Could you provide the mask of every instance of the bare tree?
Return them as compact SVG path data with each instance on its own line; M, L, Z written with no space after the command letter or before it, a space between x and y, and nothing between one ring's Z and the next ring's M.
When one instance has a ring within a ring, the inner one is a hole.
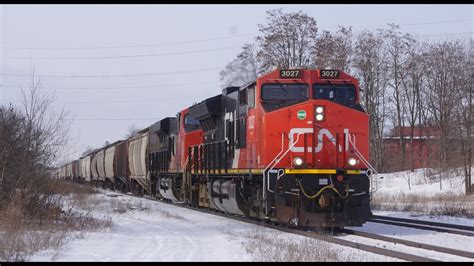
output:
M3 107L0 112L0 144L1 148L0 153L1 172L0 187L0 208L6 208L5 203L9 204L18 203L27 215L46 215L40 210L48 209L51 205L51 185L48 181L51 167L59 162L69 138L69 127L70 121L65 110L55 111L52 105L55 96L45 93L41 88L40 81L35 79L34 70L28 89L22 89L21 100L21 109L16 109L12 106L7 108Z
M469 41L463 42L464 46L464 60L462 61L463 65L463 72L459 73L463 77L461 86L460 87L460 102L455 106L456 120L456 124L460 127L457 131L460 142L460 148L463 165L463 168L465 180L465 191L466 195L472 194L472 151L473 145L472 140L473 134L472 127L474 123L473 117L474 113L473 107L474 101L473 96L474 92L473 85L474 61L473 46L474 42L471 38Z
M220 72L220 79L222 82L222 87L235 86L242 86L256 80L257 76L259 72L259 67L257 61L257 55L256 46L253 44L245 44L242 48L241 54L240 52L235 59L226 65L225 69Z
M315 45L317 30L318 30L316 20L301 11L287 13L283 13L281 9L267 11L267 23L264 25L259 24L258 27L262 35L257 37L259 48L257 55L261 62L261 72L271 71L273 67L286 68L310 64L314 60L312 55Z
M53 165L58 156L67 152L63 149L69 140L69 132L71 121L69 118L70 114L63 108L57 111L52 109L55 98L54 94L48 94L41 86L41 80L35 78L35 70L33 69L30 83L27 89L22 88L21 93L21 103L25 118L27 134L29 137L28 144L35 152L35 154L41 155L40 159L40 163L44 165Z
M352 40L352 27L347 27L339 26L338 30L333 33L325 30L319 38L318 36L316 43L314 53L316 56L315 61L317 67L322 69L324 68L339 69L348 73L350 69L350 58L353 53Z
M82 152L81 156L84 156L93 152L94 152L95 149L91 146L87 146L83 153Z
M361 89L361 95L362 104L369 115L370 145L370 154L371 160L377 169L383 169L383 156L384 152L383 143L383 138L384 128L387 116L388 109L386 105L387 99L386 91L388 74L385 56L383 49L383 40L382 36L368 31L363 31L356 38L352 65L356 76L359 78Z
M432 123L439 129L439 164L442 171L447 170L448 164L448 159L454 151L452 143L454 132L458 127L453 124L455 107L460 103L460 91L462 90L463 78L461 74L464 70L463 61L464 57L463 48L459 41L452 42L444 41L430 45L426 54L427 94L427 107L432 119ZM441 176L440 174L440 189L442 189Z
M127 139L137 136L137 135L140 130L141 129L137 128L134 124L131 124L128 128L128 130L125 136L125 139Z
M420 117L420 113L423 109L422 93L424 73L423 54L422 45L412 42L412 43L407 52L407 59L404 65L404 69L402 71L406 73L401 76L402 90L405 106L402 107L406 110L406 119L410 127L410 163L411 161L410 169L413 173L415 166L415 159L414 136L415 128ZM419 127L421 130L421 123ZM422 136L420 131L420 137Z
M388 66L390 73L390 85L392 93L390 99L395 107L396 113L394 113L392 120L394 127L398 128L399 142L401 149L401 168L405 169L406 155L406 151L403 128L404 128L404 112L406 111L403 107L405 104L406 96L405 98L401 91L401 83L406 73L403 70L406 58L407 51L409 50L414 40L409 34L404 34L399 30L399 26L394 24L389 24L389 28L382 31L382 34L385 40L385 50L388 55L387 60Z

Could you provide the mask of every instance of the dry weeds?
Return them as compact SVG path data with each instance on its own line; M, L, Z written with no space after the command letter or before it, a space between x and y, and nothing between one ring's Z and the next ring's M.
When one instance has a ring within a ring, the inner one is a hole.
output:
M33 253L43 250L50 249L55 251L54 257L59 255L67 243L76 237L81 235L86 231L94 231L103 229L111 226L111 219L98 219L93 217L90 212L76 212L74 209L78 201L76 197L79 195L85 199L93 192L90 189L71 182L59 182L54 185L54 190L51 194L42 196L47 198L42 201L38 208L32 210L31 205L25 203L19 194L11 199L1 212L0 221L0 261L27 261ZM68 194L71 198L69 207L63 203Z
M473 218L474 216L474 195L469 196L448 194L440 196L407 195L402 194L395 196L391 196L380 194L375 194L371 203L371 207L376 210L397 211L408 211L424 213L432 215L444 215Z
M332 248L330 244L310 238L302 237L293 238L284 233L262 227L258 227L248 232L237 232L228 226L224 233L228 236L230 240L235 240L239 237L244 237L240 244L251 257L252 261L261 262L307 262L322 261L326 262L343 261L350 261L356 258L352 253L341 253Z

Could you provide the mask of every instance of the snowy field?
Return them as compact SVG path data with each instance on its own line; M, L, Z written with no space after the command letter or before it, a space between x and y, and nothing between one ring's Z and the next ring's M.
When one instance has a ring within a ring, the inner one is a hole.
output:
M373 261L394 261L390 258L341 246L336 246L303 237L274 230L209 214L199 212L155 201L107 191L103 191L104 194L93 194L88 201L93 207L81 208L81 211L90 211L98 218L110 218L113 222L112 227L102 232L89 232L74 240L63 251L47 250L31 256L30 261L285 261L314 260Z
M375 183L378 189L376 192L387 195L413 194L427 196L436 196L449 194L452 195L464 195L465 185L462 169L457 169L439 174L434 169L424 168L421 169L415 169L414 172L408 171L389 173L382 173L378 176L383 176L383 179L378 179ZM440 184L440 175L441 177L441 187Z
M29 261L398 261L392 258L315 240L217 216L170 205L160 202L107 191L91 195L81 203L77 204L76 209L85 212L91 212L96 218L112 220L112 226L104 231L82 233L61 251L49 250L38 253L31 257ZM452 248L456 248L472 250L472 240L465 237L428 232L422 230L393 228L389 226L368 223L363 229L368 232L383 233L393 237L399 237L438 245L443 240L449 239L445 244ZM449 261L462 261L466 259L455 256L440 255L433 252L415 249L374 240L358 239L354 236L340 236L346 239L402 251L412 250L413 254ZM444 223L454 218L458 223L474 225L471 219L443 217ZM376 212L375 214L399 215L397 213L384 213ZM428 217L420 217L420 219L437 219Z
M374 194L374 199L372 203L374 209L382 210L403 211L411 211L417 213L457 216L461 216L474 218L474 196L465 196L465 186L463 174L461 168L443 173L437 173L432 169L417 169L413 172L409 171L398 172L386 174L380 174L379 177L383 176L383 179L376 178L374 182L377 190Z

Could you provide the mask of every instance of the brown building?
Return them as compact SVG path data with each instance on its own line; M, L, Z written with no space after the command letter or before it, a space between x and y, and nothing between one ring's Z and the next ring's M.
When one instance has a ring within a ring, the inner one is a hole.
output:
M411 127L404 127L402 130L402 135L404 142L406 153L405 166L402 165L402 151L400 145L400 137L398 128L394 128L388 136L383 137L384 153L384 165L386 170L391 171L399 171L411 169L413 164L413 168L419 168L432 167L435 162L435 158L437 157L439 136L439 129L432 127L418 127L414 128L413 139L411 139Z

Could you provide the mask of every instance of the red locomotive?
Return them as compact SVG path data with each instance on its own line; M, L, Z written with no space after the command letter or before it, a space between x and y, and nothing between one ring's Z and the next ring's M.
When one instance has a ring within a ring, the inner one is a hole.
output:
M323 227L360 226L371 217L370 204L370 173L368 160L369 152L369 119L359 101L359 85L356 79L341 71L333 70L288 69L274 71L260 77L254 82L242 87L226 87L219 95L209 98L178 113L176 117L162 119L143 131L148 135L148 145L143 146L146 151L136 147L129 150L129 157L135 152L146 155L142 164L146 169L142 176L147 182L139 182L136 175L129 175L130 187L142 186L143 191L160 198L187 203L197 207L212 208L223 212L270 220L286 224Z

